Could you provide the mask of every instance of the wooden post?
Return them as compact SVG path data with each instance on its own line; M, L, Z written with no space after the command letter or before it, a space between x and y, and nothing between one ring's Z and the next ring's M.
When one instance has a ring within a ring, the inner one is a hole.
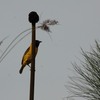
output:
M29 21L32 25L32 60L31 65L30 78L30 95L29 100L34 100L34 93L35 87L34 89L35 85L35 47L36 33L36 25L35 24L39 21L39 17L37 13L33 11L29 13Z

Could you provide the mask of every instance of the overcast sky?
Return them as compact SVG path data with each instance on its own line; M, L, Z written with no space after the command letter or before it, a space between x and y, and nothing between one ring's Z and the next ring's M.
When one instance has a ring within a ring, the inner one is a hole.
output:
M0 3L0 39L1 41L4 37L9 36L3 43L0 47L1 50L4 51L13 39L19 34L23 31L29 28L31 28L31 24L28 21L28 14L32 11L36 11L40 16L40 20L38 24L37 25L47 19L55 19L59 21L59 25L51 27L52 34L51 32L52 40L50 39L49 35L45 32L39 29L37 29L36 38L42 41L43 41L40 45L38 54L36 58L36 71L35 96L35 100L62 100L63 98L68 96L67 90L64 85L68 84L69 78L68 80L68 76L74 76L73 71L71 71L73 68L71 64L71 62L76 62L78 61L77 57L81 59L82 57L80 51L81 53L80 47L81 47L85 50L90 50L90 45L94 46L95 42L94 44L95 39L100 41L99 39L100 37L100 0L15 0L17 1L11 0L1 0ZM19 74L19 70L21 66L21 60L24 52L31 42L31 34L30 34L19 43L6 57L0 64L0 100L27 100L29 99L30 77L30 70L27 66L23 71L22 75ZM0 52L0 56L2 53L4 52Z

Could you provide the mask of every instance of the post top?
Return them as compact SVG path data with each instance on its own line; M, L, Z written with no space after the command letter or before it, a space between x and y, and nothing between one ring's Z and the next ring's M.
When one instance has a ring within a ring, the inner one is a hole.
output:
M34 11L33 11L29 13L29 22L33 24L37 23L39 20L39 15Z

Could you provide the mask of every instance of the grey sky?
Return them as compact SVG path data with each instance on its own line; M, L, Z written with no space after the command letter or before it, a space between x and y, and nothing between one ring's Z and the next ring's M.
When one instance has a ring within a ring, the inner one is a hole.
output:
M40 24L43 20L48 19L54 19L58 20L60 24L51 28L52 32L51 35L53 40L51 40L46 32L42 31L39 28L37 31L37 39L43 41L39 48L39 52L36 59L36 79L35 100L62 100L64 96L65 97L68 96L67 89L63 86L68 83L68 76L73 75L71 62L77 61L76 56L80 58L81 58L80 50L80 46L81 47L86 50L90 50L90 45L94 45L94 41L95 39L99 40L100 32L100 0L33 0L23 0L25 1L19 0L15 0L17 1L12 0L6 1L8 0L1 0L0 3L0 38L1 40L6 36L10 35L10 37L4 41L3 45L0 48L1 50L5 50L5 49L12 40L15 37L21 32L31 27L31 25L28 21L28 16L29 12L34 11L36 11L40 16ZM18 72L20 68L21 64L21 59L24 52L29 45L31 41L31 35L28 35L27 37L16 46L2 62L0 65L0 99L3 100L28 100L29 96L29 73L30 71L28 67L25 68L22 75L21 76Z

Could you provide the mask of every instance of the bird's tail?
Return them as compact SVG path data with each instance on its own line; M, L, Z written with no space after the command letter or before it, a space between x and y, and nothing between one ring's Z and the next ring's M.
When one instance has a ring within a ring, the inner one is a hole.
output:
M22 66L19 71L20 74L22 74L24 67L25 66Z

